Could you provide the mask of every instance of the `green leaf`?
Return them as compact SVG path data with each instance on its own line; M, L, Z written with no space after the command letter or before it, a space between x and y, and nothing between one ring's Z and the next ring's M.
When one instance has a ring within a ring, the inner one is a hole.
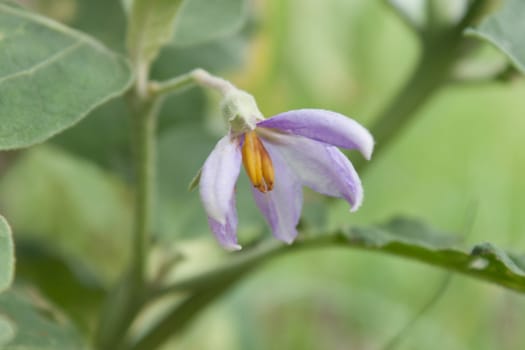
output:
M119 0L76 0L76 7L75 16L72 22L67 22L68 25L87 33L102 41L105 45L113 50L120 52L124 50L126 19L125 13L122 5Z
M481 243L468 248L463 247L454 237L445 235L417 221L401 218L397 218L383 226L366 228L355 228L338 234L345 244L361 248L389 253L413 259L484 280L521 292L525 292L525 271L523 261L520 257L506 252L490 243Z
M476 28L471 28L467 29L466 33L487 41L503 52L522 73L525 73L525 44L523 37L525 30L525 1L519 0L506 0L498 11L491 15Z
M0 149L9 149L25 147L41 142L76 123L85 116L94 108L115 96L121 95L131 83L131 71L126 61L110 51L94 40L84 35L38 15L0 2Z
M331 247L346 248L355 248L386 253L423 262L491 282L510 289L525 293L525 260L515 257L488 243L476 245L471 249L460 248L458 238L431 228L417 220L402 218L395 218L386 224L373 227L358 227L340 231L307 236L302 233L293 245L285 245L274 240L237 254L221 266L212 268L198 275L183 279L164 289L158 291L157 297L172 293L188 292L188 296L174 307L147 333L138 341L134 349L149 349L161 344L181 330L208 305L234 286L246 275L274 258L293 252Z
M185 47L169 46L164 49L153 67L152 75L159 80L166 80L178 75L186 73L195 68L202 68L213 73L217 73L229 69L235 68L242 64L245 50L249 42L250 36L250 30L247 26L242 31L230 36L203 43Z
M134 0L131 5L124 1L125 7L130 6L128 34L128 47L134 62L140 66L147 66L157 57L161 49L170 42L177 46L184 46L200 44L230 35L241 29L246 17L246 0L185 0L182 4L182 0Z
M148 66L157 56L164 45L169 42L172 36L172 32L175 19L181 0L134 0L131 6L131 12L129 18L127 41L129 51L135 64L142 66Z
M0 345L3 350L16 350L20 349L31 350L86 349L84 342L80 339L79 335L65 317L34 292L28 293L22 293L21 290L14 289L0 295Z
M6 290L11 284L13 279L14 273L15 264L14 251L14 247L12 235L11 230L6 220L0 215L0 292Z
M9 319L8 319L0 314L0 346L4 346L8 343L13 339L15 335L15 331L14 326Z
M91 160L128 178L131 171L129 118L127 118L129 110L124 97L113 100L95 109L87 118L53 138L51 142L58 145L79 156ZM216 72L235 67L242 63L242 55L248 41L247 33L242 32L230 37L194 46L181 48L171 46L162 51L152 68L152 76L159 81L165 80L177 75L185 73L195 68L200 67L212 72ZM161 108L158 129L160 135L169 131L172 127L190 124L201 124L206 117L208 101L203 90L198 88L193 88L173 95L166 99ZM97 134L97 142L93 142L93 134Z
M468 248L464 247L457 237L434 229L419 221L400 217L394 219L383 225L368 227L355 227L334 232L306 235L300 235L294 244L287 246L273 241L240 254L235 258L230 259L224 266L216 268L204 273L200 276L195 276L175 284L170 290L209 289L215 283L221 284L228 280L238 278L238 274L245 273L272 257L305 249L317 249L329 247L341 247L356 248L386 253L406 258L412 259L491 282L504 287L525 293L525 255L521 256L509 253L489 243L481 243Z
M52 243L57 250L72 256L86 266L91 266L103 283L109 283L121 270L127 259L128 250L123 248L127 246L131 228L131 196L126 186L117 178L105 172L90 162L81 160L50 146L40 146L23 153L4 175L0 182L0 204L20 238L35 238Z
M114 51L121 52L125 52L126 15L123 3L119 0L34 0L25 3L30 9L44 16L86 33L100 41L109 48Z
M409 26L419 30L423 28L426 22L426 9L427 1L416 1L416 2L408 0L386 0L386 3L392 7L397 13Z
M78 258L66 255L58 250L53 243L42 240L19 239L16 246L17 264L17 281L28 282L37 287L40 292L55 305L61 308L79 328L89 333L99 314L100 307L105 294L105 290L96 276L80 262Z
M127 178L131 172L130 127L130 118L126 117L129 112L126 101L123 97L114 99L103 105L97 108L86 118L71 128L67 130L51 140L52 144L59 145L64 148L69 152L88 160L93 161L105 168L110 169L120 174ZM93 143L93 135L97 135L97 140Z
M246 7L247 3L246 0L185 0L176 19L173 41L174 45L181 46L185 46L199 44L232 34L241 29L245 21L247 14Z
M466 7L466 1L462 0L422 0L418 1L406 0L387 0L388 3L410 27L422 32L435 30L442 26L447 27L459 21L464 14Z

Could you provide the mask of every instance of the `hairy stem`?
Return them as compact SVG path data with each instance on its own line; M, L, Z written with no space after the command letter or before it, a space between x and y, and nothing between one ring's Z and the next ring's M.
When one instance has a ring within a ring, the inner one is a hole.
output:
M158 113L163 97L195 84L214 89L224 94L231 89L235 89L232 84L221 78L216 77L201 69L195 70L165 82L148 82L147 69L143 67L138 69L135 87L129 94L129 103L131 111L133 136L132 143L135 167L135 199L133 239L131 241L131 262L130 267L112 292L108 295L100 322L95 341L96 348L110 350L125 348L125 336L135 318L147 301L147 291L148 287L146 277L148 255L151 235L154 207L156 156L156 125Z
M144 95L144 91L138 88L131 92L129 98L131 111L133 136L132 143L135 167L135 190L134 229L131 241L131 264L121 280L107 298L97 334L96 343L98 349L118 349L121 342L137 314L143 305L145 292L147 288L146 272L149 248L151 236L155 188L156 150L156 123L160 102L159 98Z
M156 152L155 145L155 138L156 122L159 102L155 99L149 99L139 102L135 107L134 120L134 126L136 153L135 157L136 188L135 211L135 219L133 243L133 274L136 280L136 285L142 287L145 283L145 277L146 263L152 226L152 222L155 187Z
M193 85L197 85L215 90L224 95L230 91L236 89L235 86L228 81L219 77L215 76L200 68L166 81L164 82L152 82L150 85L150 93L154 96L163 96L180 91Z

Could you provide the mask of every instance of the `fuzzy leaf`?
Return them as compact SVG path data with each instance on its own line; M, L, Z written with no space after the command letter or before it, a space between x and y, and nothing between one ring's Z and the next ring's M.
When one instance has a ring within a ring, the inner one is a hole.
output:
M525 292L525 266L521 257L506 252L490 243L481 243L468 248L461 245L453 236L449 236L432 229L418 221L400 218L391 221L384 226L353 229L339 233L340 237L344 239L346 243L359 248L384 252L420 261L494 283L521 292Z
M175 28L175 33L173 39L173 44L177 46L185 46L199 44L229 35L241 29L247 15L246 6L246 0L185 0L176 19Z
M50 301L57 306L82 330L87 333L92 330L99 312L105 293L105 291L97 277L91 270L79 261L73 254L67 255L59 251L52 240L30 240L26 238L19 238L16 245L17 267L17 280L29 281Z
M466 33L487 41L507 55L516 67L523 73L525 73L525 41L522 39L525 32L525 1L521 0L506 0L498 11L491 15L476 28L469 28Z
M134 0L131 6L131 12L129 17L129 21L127 42L130 53L135 63L141 65L149 65L158 55L162 47L171 40L175 18L181 2L181 0Z
M59 132L73 125L89 113L92 109L113 97L122 94L131 83L131 72L126 61L112 52L90 37L70 29L49 19L0 1L0 149L9 149L25 147L44 141Z
M4 350L16 350L20 349L29 350L86 349L84 342L80 339L78 333L61 313L56 310L38 295L32 292L29 294L16 289L4 293L0 295L0 347Z
M74 257L76 261L85 266L89 266L103 284L108 283L121 269L126 260L127 250L122 248L129 238L130 222L130 195L126 186L120 180L87 161L73 157L67 153L50 146L39 146L25 152L9 170L5 173L0 182L0 204L17 234L17 238L36 239L48 242L58 251Z
M4 218L0 215L0 292L1 292L8 288L12 282L14 273L14 267L15 263L14 254L14 247L11 230L8 224Z

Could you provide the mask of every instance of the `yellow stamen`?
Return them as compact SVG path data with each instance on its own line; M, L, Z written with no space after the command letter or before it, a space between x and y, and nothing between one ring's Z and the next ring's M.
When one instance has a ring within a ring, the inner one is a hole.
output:
M272 161L267 151L261 141L258 139L260 147L261 162L263 178L266 184L267 191L271 191L273 189L274 179L274 170Z
M274 175L273 165L270 157L267 151L255 132L256 131L250 131L245 134L244 144L243 144L242 149L243 165L250 180L255 188L264 193L273 189Z

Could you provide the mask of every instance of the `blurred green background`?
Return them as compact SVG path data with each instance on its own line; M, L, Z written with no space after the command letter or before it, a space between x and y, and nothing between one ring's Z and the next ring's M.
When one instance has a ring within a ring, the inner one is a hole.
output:
M525 200L525 150L523 143L525 100L525 81L517 80L506 82L457 83L442 89L418 112L415 120L362 174L365 190L365 205L352 215L344 201L329 201L308 191L304 216L306 230L382 222L395 215L417 217L442 230L461 235L470 243L489 241L517 252L525 252L525 216L522 211ZM319 108L336 110L369 126L408 76L420 50L415 36L381 0L260 0L249 3L250 18L240 33L195 47L168 47L154 67L154 76L161 80L200 66L231 79L237 86L254 94L265 116L296 108ZM403 328L440 287L448 272L418 263L362 251L334 248L306 252L276 259L244 281L202 314L183 335L176 337L165 349L381 349ZM46 249L66 260L68 266L83 266L82 278L94 291L112 283L126 261L131 218L130 207L128 133L123 100L115 100L95 110L93 115L50 142L23 152L9 154L0 176L0 208L12 224L18 243L38 239L38 249ZM217 96L193 88L170 99L161 114L159 137L159 180L156 261L176 249L188 257L177 272L184 274L214 265L226 255L210 236L196 192L188 193L186 187L225 128L220 121ZM403 335L396 349L525 349L525 300L519 294L462 276L454 276L439 300ZM28 2L40 11L99 37L110 47L118 51L125 21L117 2L93 1L108 11L94 19L79 21L85 1L45 0ZM247 244L269 233L252 202L246 178L238 186L241 242ZM96 305L79 312L78 319L90 326ZM29 279L32 265L20 257L20 280ZM502 59L494 49L486 46L479 57ZM40 282L47 290L62 277L54 276ZM73 297L72 304L83 302ZM20 243L20 250L30 244Z

